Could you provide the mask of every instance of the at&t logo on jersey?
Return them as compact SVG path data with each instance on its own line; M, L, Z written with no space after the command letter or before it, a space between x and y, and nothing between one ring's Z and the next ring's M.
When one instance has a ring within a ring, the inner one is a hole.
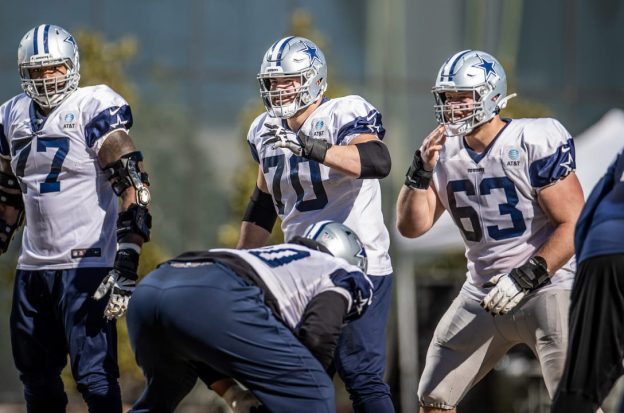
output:
M312 136L316 137L320 137L324 136L326 128L327 122L322 119L317 119L319 120L314 120L312 124Z
M522 164L522 152L517 148L512 146L505 148L503 159L504 166L509 167L520 167Z
M62 119L63 129L75 129L76 127L76 114L73 112L67 112L62 115Z

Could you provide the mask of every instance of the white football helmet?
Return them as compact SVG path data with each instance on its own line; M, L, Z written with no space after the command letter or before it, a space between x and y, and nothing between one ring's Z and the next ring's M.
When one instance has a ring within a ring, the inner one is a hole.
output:
M311 41L302 37L291 36L282 39L273 44L265 53L257 79L260 84L260 94L266 109L270 116L285 119L292 117L300 110L315 102L325 91L327 87L327 67L324 55L318 47ZM284 77L299 77L300 86L294 89L286 90L271 90L271 79L282 78Z
M21 87L28 96L44 108L53 108L57 106L71 93L78 88L79 78L79 55L77 45L72 35L67 31L59 26L44 24L35 27L27 32L22 39L18 48L18 67L21 79ZM65 65L67 69L66 75L58 77L43 79L31 79L29 69L53 66Z
M351 264L359 267L365 274L367 270L367 257L365 249L357 234L347 226L341 223L330 221L321 221L309 226L304 233L304 238L313 240L325 247L333 256L342 258Z
M434 109L438 124L447 126L446 132L448 136L467 135L478 126L490 120L506 106L508 100L516 95L507 96L506 74L500 63L491 55L482 51L470 50L465 50L455 54L445 61L439 71L432 91L435 100ZM448 92L472 92L473 104L467 104L447 103L445 94Z

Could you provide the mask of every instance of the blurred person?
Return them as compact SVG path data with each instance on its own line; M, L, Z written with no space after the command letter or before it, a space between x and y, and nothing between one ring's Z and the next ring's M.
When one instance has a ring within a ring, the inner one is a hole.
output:
M130 412L172 412L200 377L209 386L225 377L234 378L248 388L262 404L262 411L281 412L335 412L334 388L331 378L326 371L330 369L334 351L344 323L359 318L371 301L372 284L365 274L367 265L365 249L355 233L343 224L324 221L309 227L305 237L294 237L289 243L249 250L221 249L185 253L167 262L145 277L135 291L128 313L128 331L137 362L146 376L147 387ZM247 404L246 410L234 403L235 411L247 411L254 404Z
M323 97L327 86L327 63L321 50L308 39L290 36L277 41L265 53L258 76L260 93L267 111L253 120L247 138L254 160L259 164L256 187L243 218L238 248L252 248L265 245L278 215L286 240L301 234L310 223L328 219L344 223L356 232L366 248L369 261L368 274L375 287L375 299L365 315L345 328L337 346L335 366L349 393L356 412L394 412L389 386L384 382L386 336L385 331L392 294L392 266L388 252L389 236L383 221L379 180L389 174L391 166L389 151L382 142L385 132L379 111L361 97L355 95L331 99Z
M22 382L28 412L64 413L67 401L61 376L68 355L73 376L90 412L121 412L121 400L118 382L116 319L123 315L137 278L137 270L142 243L149 239L151 220L147 207L150 199L146 174L141 171L142 158L128 134L132 121L131 110L127 102L106 85L79 88L79 53L74 37L61 27L44 23L28 31L18 46L18 65L23 92L0 105L0 252L5 252L16 229L26 220L15 278L10 325L14 361ZM121 213L117 205L121 196Z
M624 372L622 363L624 358L624 322L621 317L624 312L624 241L622 237L624 230L624 150L621 150L591 193L576 225L575 240L575 250L578 263L578 270L572 290L569 326L569 344L565 368L552 407L551 412L594 412L607 396L616 381Z
M575 157L573 140L563 126L554 119L502 119L499 112L514 95L507 96L506 74L495 57L481 51L465 50L451 56L440 68L432 91L435 98L435 113L438 124L416 152L397 201L397 227L402 235L413 238L426 233L446 209L450 212L464 239L468 266L467 279L458 295L438 324L429 347L418 390L421 412L453 411L468 391L493 368L500 358L514 345L524 343L531 348L540 363L545 383L551 399L563 371L567 343L569 295L574 276L573 239L574 226L583 204L582 190L575 173Z

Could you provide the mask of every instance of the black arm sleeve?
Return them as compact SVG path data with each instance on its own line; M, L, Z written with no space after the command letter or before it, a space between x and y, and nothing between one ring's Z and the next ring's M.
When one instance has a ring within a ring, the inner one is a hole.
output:
M379 140L372 140L361 143L355 145L359 152L361 165L361 173L359 177L361 179L380 179L385 177L390 173L391 167L391 159L388 147Z
M334 352L344 323L344 319L347 313L348 307L348 302L345 297L334 291L328 291L320 294L313 298L308 304L302 318L297 334L299 339L312 353L320 362L326 371L328 371L333 362Z
M269 232L271 232L277 218L277 213L274 206L272 196L262 191L256 186L250 200L242 220L245 221L251 222L265 229Z

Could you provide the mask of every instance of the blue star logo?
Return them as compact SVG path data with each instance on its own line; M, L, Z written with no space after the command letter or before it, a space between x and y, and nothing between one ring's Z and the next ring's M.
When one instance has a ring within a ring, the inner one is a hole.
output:
M308 55L308 56L310 60L310 64L314 64L314 60L318 60L320 63L320 59L317 53L317 48L314 47L308 44L304 43L304 49L300 50L301 51Z
M574 160L571 155L572 154L568 153L568 156L565 162L560 163L560 166L564 168L565 170L565 175L566 175L573 171Z
M479 56L478 56L482 63L478 64L472 66L477 67L482 69L485 73L485 79L489 79L488 78L490 74L498 75L494 68L495 64L495 62L490 62L486 60Z

